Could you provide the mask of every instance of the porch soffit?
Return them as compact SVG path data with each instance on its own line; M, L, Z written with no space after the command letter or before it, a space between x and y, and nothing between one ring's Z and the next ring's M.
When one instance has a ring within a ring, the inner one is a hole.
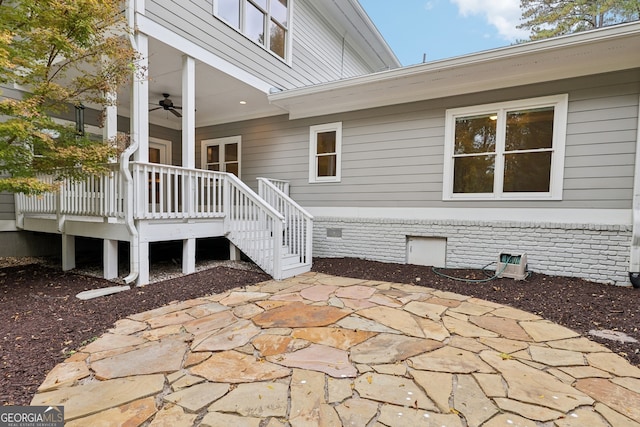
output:
M145 22L138 29L149 36L149 108L157 107L163 93L170 94L174 105L182 106L182 55L188 55L196 59L196 127L200 127L217 124L282 114L287 114L280 107L269 103L267 95L272 85L229 63L176 34L166 30L144 17L138 16L138 22ZM158 125L174 129L182 129L182 120L170 112L161 109L149 113L149 122ZM118 93L118 115L129 116L130 87L126 86Z
M323 115L473 93L477 92L635 68L640 68L640 23L636 22L568 36L527 43L403 68L310 87L290 90L268 96L271 103L289 111L290 119Z

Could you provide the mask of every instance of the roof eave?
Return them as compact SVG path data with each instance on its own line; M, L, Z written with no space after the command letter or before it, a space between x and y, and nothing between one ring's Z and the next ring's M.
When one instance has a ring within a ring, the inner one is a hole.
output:
M635 22L571 35L516 45L367 75L283 92L269 96L270 102L288 111L291 118L307 117L444 97L521 85L640 67L640 22Z

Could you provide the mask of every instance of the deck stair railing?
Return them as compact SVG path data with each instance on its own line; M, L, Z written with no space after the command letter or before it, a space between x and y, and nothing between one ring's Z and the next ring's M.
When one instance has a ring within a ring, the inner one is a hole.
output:
M126 183L118 164L110 164L106 173L77 181L66 180L59 183L59 191L38 196L16 195L17 226L24 228L24 216L45 217L56 217L59 231L64 231L64 223L70 217L79 220L101 217L107 220L124 221L127 217L140 221L149 221L171 219L202 219L223 220L227 238L267 273L278 280L310 270L311 264L312 217L287 196L288 183L284 181L272 181L262 178L258 179L260 196L234 175L226 173L151 163L131 162L130 169L133 180L133 207L127 204L125 194ZM54 183L53 178L41 177L48 182Z
M312 256L313 216L306 211L285 193L282 189L288 190L289 186L287 181L278 181L265 178L258 178L258 194L263 199L284 217L284 226L282 238L283 247L287 255L285 270L292 270L307 271L311 268ZM280 185L286 182L286 186Z
M261 198L244 183L234 175L228 173L225 187L227 234L228 239L266 272L278 280L284 278L282 268L283 247L281 238L283 231L284 217Z

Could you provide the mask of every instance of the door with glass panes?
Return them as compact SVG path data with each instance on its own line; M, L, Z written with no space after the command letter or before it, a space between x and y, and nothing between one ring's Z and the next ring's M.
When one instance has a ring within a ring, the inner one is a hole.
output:
M202 168L213 171L227 172L235 175L240 179L241 169L241 136L204 140L202 141L201 162Z

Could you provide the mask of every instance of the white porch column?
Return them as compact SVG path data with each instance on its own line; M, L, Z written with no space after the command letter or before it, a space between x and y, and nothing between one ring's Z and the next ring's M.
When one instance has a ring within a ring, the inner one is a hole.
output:
M148 162L149 128L149 85L147 79L143 78L135 78L133 85L134 85L132 106L133 112L131 120L131 125L132 137L137 139L138 149L134 154L134 160L141 162ZM148 65L148 37L144 34L137 32L135 36L137 45L137 49L141 57L139 64L140 69L145 70Z
M149 124L149 89L148 74L149 58L148 36L138 31L135 35L135 45L140 57L138 63L140 75L133 77L131 107L132 111L130 123L132 143L136 150L133 154L134 161L148 162ZM128 202L127 224L131 234L130 251L130 277L134 277L137 285L144 285L149 283L149 243L140 242L141 238L136 228L135 221L135 213L143 210L147 202L140 192L147 181L145 176L137 176L133 175L133 182L129 184ZM144 1L136 1L136 12L140 10L144 11Z
M117 146L117 107L116 105L117 95L114 91L105 95L110 102L105 108L104 115L103 139L113 146ZM118 241L105 239L103 242L103 277L106 279L112 279L118 277ZM110 160L114 163L118 161L117 156ZM107 221L115 221L115 218L107 218Z
M182 65L182 141L182 166L186 168L195 168L195 59L184 54ZM191 238L183 240L182 265L182 273L187 274L195 272L196 244L196 238ZM184 198L190 212L194 210L194 204L196 187L196 183L190 178L186 184L186 192L188 197Z
M76 267L75 250L75 236L72 235L62 234L62 271L68 271L73 269Z
M188 168L195 168L195 60L191 56L183 55L182 82L182 166Z

